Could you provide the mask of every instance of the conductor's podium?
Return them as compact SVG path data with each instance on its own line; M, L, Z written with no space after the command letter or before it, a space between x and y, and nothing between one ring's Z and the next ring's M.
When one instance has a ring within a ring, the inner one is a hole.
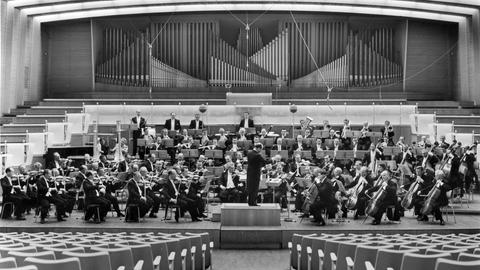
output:
M280 206L277 204L261 204L258 206L249 206L245 203L228 203L221 206L221 248L280 248L282 241L282 233L280 227Z

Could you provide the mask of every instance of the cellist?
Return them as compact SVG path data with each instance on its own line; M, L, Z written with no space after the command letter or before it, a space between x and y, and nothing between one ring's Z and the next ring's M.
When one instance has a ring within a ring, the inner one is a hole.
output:
M392 217L391 211L387 212L387 217L391 220L396 221L400 221L400 204L398 203L397 192L397 182L392 177L390 171L386 170L380 173L380 177L373 187L369 189L366 193L373 197L374 192L381 192L380 188L386 190L386 194L383 200L379 201L378 210L374 215L374 220L371 225L378 225L381 223L381 219L383 215L386 211L388 206L393 205L395 206L395 210Z
M445 225L440 208L444 206L448 205L447 191L451 189L451 188L447 182L447 179L444 172L441 170L435 170L435 180L431 190L427 196L426 204L432 204L430 205L425 205L422 210L431 208L431 213L434 215L435 219L440 221L439 225ZM435 195L434 192L439 192L435 199L429 200L429 197ZM423 213L425 217L429 211Z
M322 210L326 210L328 212L333 212L333 209L336 209L336 201L333 188L330 182L327 178L327 172L323 169L317 168L313 170L314 180L313 184L317 186L318 193L316 198L313 198L313 202L310 208L310 212L314 218L313 222L315 222L320 226L324 226L325 222L322 216Z
M366 203L368 199L365 193L366 190L372 186L369 183L366 178L368 174L368 169L366 166L362 166L359 171L359 173L350 184L345 186L346 189L349 189L347 193L348 198L353 196L356 197L356 204L353 209L349 208L351 210L356 209L354 217L355 220L359 218L357 217L365 215Z
M425 201L425 197L433 185L434 175L429 171L425 170L423 166L417 166L415 169L415 181L411 184L414 185L416 181L418 185L414 194L413 193L412 202L414 209L414 213L417 217L417 221L427 221L429 218L421 214L421 209Z

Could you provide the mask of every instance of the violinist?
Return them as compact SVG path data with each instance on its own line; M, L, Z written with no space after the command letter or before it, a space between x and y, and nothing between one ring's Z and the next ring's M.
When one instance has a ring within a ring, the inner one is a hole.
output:
M366 190L371 187L371 186L367 180L368 168L364 166L361 166L361 161L356 161L355 167L360 167L357 174L354 179L351 183L346 185L344 189L347 189L347 196L349 199L350 205L347 206L349 210L356 210L354 217L354 220L358 219L359 216L364 216L365 214L366 204L368 199L366 195Z
M189 211L192 221L192 222L196 222L201 221L198 217L198 213L193 200L189 199L186 195L184 191L185 191L185 185L178 181L177 177L177 173L175 169L171 169L168 173L168 180L163 190L165 198L168 204L175 204L179 206L181 211ZM177 207L177 211L175 213L175 219L178 223L178 221L180 214Z
M61 157L59 153L58 152L54 152L53 155L53 159L47 166L48 169L52 169L54 168L61 169Z
M147 200L147 204L151 205L151 210L149 216L151 218L157 218L157 214L158 212L160 207L161 201L160 197L156 195L152 189L152 177L150 176L148 171L146 167L142 167L139 169L140 175L140 180L143 185L143 195Z
M57 192L53 193L52 194L53 197L59 197L54 199L62 200L65 206L65 212L71 215L72 212L76 201L76 199L74 196L70 196L67 192L66 188L69 181L62 176L60 176L59 171L56 169L52 169L52 179L54 182L54 186L57 190Z
M18 167L19 173L19 177L24 180L21 183L22 187L21 188L23 191L26 197L28 197L26 207L26 213L29 214L31 209L35 208L37 200L36 187L33 186L36 182L37 175L37 171L31 171L29 174L26 167L23 163ZM34 163L34 169L35 167L36 163L35 165Z
M304 187L300 187L298 184L296 179L304 177L306 175L303 175L300 168L301 168L305 163L301 158L300 154L295 154L294 159L290 164L289 166L289 170L292 175L289 182L293 190L293 193L296 194L295 205L295 211L301 211L302 206L303 202L302 195L301 195L304 190Z
M440 208L448 205L447 191L451 189L447 182L447 178L445 177L445 173L441 170L435 170L435 180L432 188L427 196L427 200L424 207L423 212L424 215L430 214L424 210L430 208L431 212L434 216L436 220L438 220L440 225L445 225ZM437 192L439 194L433 194ZM431 200L428 200L430 196Z
M220 128L219 131L219 136L217 142L219 150L220 149L225 151L228 147L230 143L230 141L226 134L225 135L225 130L224 128Z
M116 190L121 188L122 187L118 186L122 184L120 182L114 183L114 181L112 181L111 177L105 175L105 169L103 168L99 168L97 172L97 174L100 180L99 184L100 190L99 189L100 194L98 194L108 200L113 208L117 214L117 217L124 217L124 214L120 211L118 199L114 196L111 194L114 194Z
M200 180L202 176L198 174L192 174L187 170L185 171L189 174L189 178L187 184L187 188L185 191L187 195L187 198L191 199L194 203L195 209L196 207L196 212L197 216L203 218L207 218L207 215L204 214L205 210L205 203L202 197L203 190L202 187L203 186Z
M371 139L370 136L367 136L367 133L372 131L371 130L367 121L366 120L363 124L361 131L361 134L359 138L358 139L358 150L367 150L369 147L371 143Z
M415 191L412 195L412 202L414 209L414 213L417 217L417 221L428 221L428 217L419 213L423 205L425 200L424 198L432 187L434 178L434 174L430 172L425 170L422 166L417 166L415 169L415 182L408 186L403 187L411 191L411 188L415 188L413 185L417 184L418 186Z
M345 181L341 174L343 171L340 167L336 167L333 171L331 181L330 179L333 190L334 195L335 193L335 198L337 201L337 205L339 205L341 210L342 210L342 217L345 218L347 217L347 213L348 211L345 205L343 198L345 198L347 194L345 187L344 188ZM335 212L337 211L329 211L328 214L329 218L335 218Z
M275 201L280 203L280 207L285 210L288 206L287 198L288 186L288 175L284 170L284 166L283 162L279 161L274 164L272 164L272 165L274 169L270 173L270 179L279 179L282 183L276 188L275 193Z
M239 125L239 129L242 128L253 128L254 126L254 122L251 118L248 112L245 112L244 111L242 120L241 120Z
M110 163L107 159L105 155L100 155L98 164L99 168L103 168L107 169L110 168L111 164Z
M429 144L427 141L427 140L426 136L421 136L421 139L418 143L417 141L417 146L421 148L426 148L427 144L428 146Z
M307 145L303 143L303 136L299 134L300 135L297 135L296 141L291 147L289 153L291 155L296 151L301 151L308 150L307 147Z
M138 219L143 218L146 214L152 207L152 202L150 198L147 198L146 194L143 194L142 190L140 186L140 182L142 181L142 177L139 172L134 173L132 178L128 181L127 185L128 193L128 197L126 205L127 209L130 205L135 204L139 206L139 212L140 216L138 216L136 211L130 211L127 213L126 220L138 221Z
M386 170L381 172L379 180L375 183L374 187L370 188L365 192L372 198L374 198L377 192L385 191L385 195L383 199L379 200L377 205L378 209L374 215L373 214L374 220L371 225L378 225L381 223L381 219L384 213L387 211L387 216L390 220L395 221L400 221L400 206L398 202L397 193L397 184L396 180L392 178L390 171ZM388 206L395 206L394 213L392 213L390 208L387 209Z
M389 146L394 146L394 143L393 138L395 134L392 126L390 122L390 121L386 120L385 123L384 127L381 128L382 137L385 139L386 139L388 147Z
M243 150L238 146L237 141L238 143L238 139L234 137L233 139L232 137L232 143L227 147L227 151L238 152Z
M156 156L154 153L151 153L145 161L142 166L146 168L148 172L153 172L155 170L155 166Z
M446 142L446 138L445 135L441 135L439 139L439 142L437 142L438 146L443 149L446 149L450 147L450 144Z
M417 159L417 166L422 166L423 170L427 170L431 172L433 174L435 170L434 168L439 161L439 158L430 150L429 152L429 145L427 145L427 147L421 151L421 155Z
M242 127L241 127L238 132L238 133L237 137L238 141L246 141L248 140L246 136L246 129Z
M405 137L401 136L400 136L396 144L397 147L406 147Z
M83 182L87 177L86 178L86 174L88 170L88 169L86 165L82 165L79 167L79 171L75 178L75 186L76 188L80 188Z
M14 214L17 220L25 220L25 217L23 215L26 209L27 205L29 199L24 192L21 191L21 187L18 178L15 180L19 183L14 183L13 174L13 169L9 167L5 171L5 176L0 180L1 186L3 193L2 195L3 199L3 203L10 202L14 203L14 210L15 210ZM4 210L4 217L10 217L10 213L6 213L5 209L1 209Z
M314 218L313 222L317 223L320 226L324 226L325 222L322 216L322 210L331 213L337 212L335 211L337 202L334 196L334 191L330 181L327 178L327 173L324 169L316 168L313 172L314 182L313 180L313 185L315 185L318 192L316 198L311 198L312 202L310 208L310 212Z
M210 140L211 140L209 136L208 137L208 132L207 130L203 130L202 133L202 135L200 139L200 146L203 147L208 146L206 145L210 144Z
M126 155L124 160L120 161L119 162L117 166L117 170L119 173L122 172L127 172L128 167L129 168L132 157L130 155Z
M219 196L222 202L230 202L239 203L243 187L243 183L240 182L240 178L235 172L235 167L233 162L225 164L226 170L221 174L219 182L221 184L219 185L220 191Z
M43 174L38 180L36 184L37 186L38 199L38 203L40 207L40 216L41 220L40 223L43 224L45 223L45 219L48 213L50 207L50 203L55 204L57 217L57 221L66 221L62 218L65 214L65 203L57 197L52 196L52 193L56 193L56 188L51 188L49 182L52 177L51 170L46 169Z

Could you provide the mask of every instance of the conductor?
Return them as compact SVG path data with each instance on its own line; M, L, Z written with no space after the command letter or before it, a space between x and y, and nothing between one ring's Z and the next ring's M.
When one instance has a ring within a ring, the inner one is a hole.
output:
M263 146L261 143L255 143L253 150L249 151L247 155L248 162L247 175L247 181L248 203L249 206L257 206L257 198L259 187L260 178L261 172L261 168L265 166L265 159L261 156L260 152Z

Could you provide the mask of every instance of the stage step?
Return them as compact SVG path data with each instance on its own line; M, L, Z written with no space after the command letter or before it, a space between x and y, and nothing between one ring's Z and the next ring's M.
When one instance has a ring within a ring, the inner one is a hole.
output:
M53 122L62 122L66 119L64 115L19 115L14 119L13 123L18 124L43 124L46 122L44 121Z
M155 105L167 105L178 104L180 103L185 105L204 104L208 103L210 105L218 104L223 106L225 103L225 99L141 99L137 98L127 99L122 98L100 99L45 99L41 102L41 106L56 106L65 105L79 107L81 108L83 104L88 105L95 105L98 103L104 105L117 105L121 104L134 105L149 105L153 103Z
M244 203L226 203L221 206L221 225L224 226L280 226L280 207L278 204L268 203L261 204L258 206L253 207L248 205Z
M63 115L66 113L64 112L71 113L81 113L83 108L81 107L83 106L36 106L26 110L28 111L24 114L33 115Z
M0 127L0 133L26 133L27 131L32 133L37 132L44 132L45 128L45 124L7 124Z
M460 133L470 133L474 132L476 134L480 134L480 125L459 125L455 124L454 127L455 132Z
M423 108L419 108L419 113L428 114L432 114L436 113L438 115L462 115L466 116L471 115L480 114L480 109L468 109L462 108L463 109L454 108L456 109L448 108L436 108L430 109L432 108L427 109Z
M440 123L452 123L453 120L455 124L456 125L476 125L480 124L480 116L462 116L442 115L437 115L436 120Z
M282 248L282 231L280 227L258 226L222 226L220 230L220 248L223 249L278 249Z

